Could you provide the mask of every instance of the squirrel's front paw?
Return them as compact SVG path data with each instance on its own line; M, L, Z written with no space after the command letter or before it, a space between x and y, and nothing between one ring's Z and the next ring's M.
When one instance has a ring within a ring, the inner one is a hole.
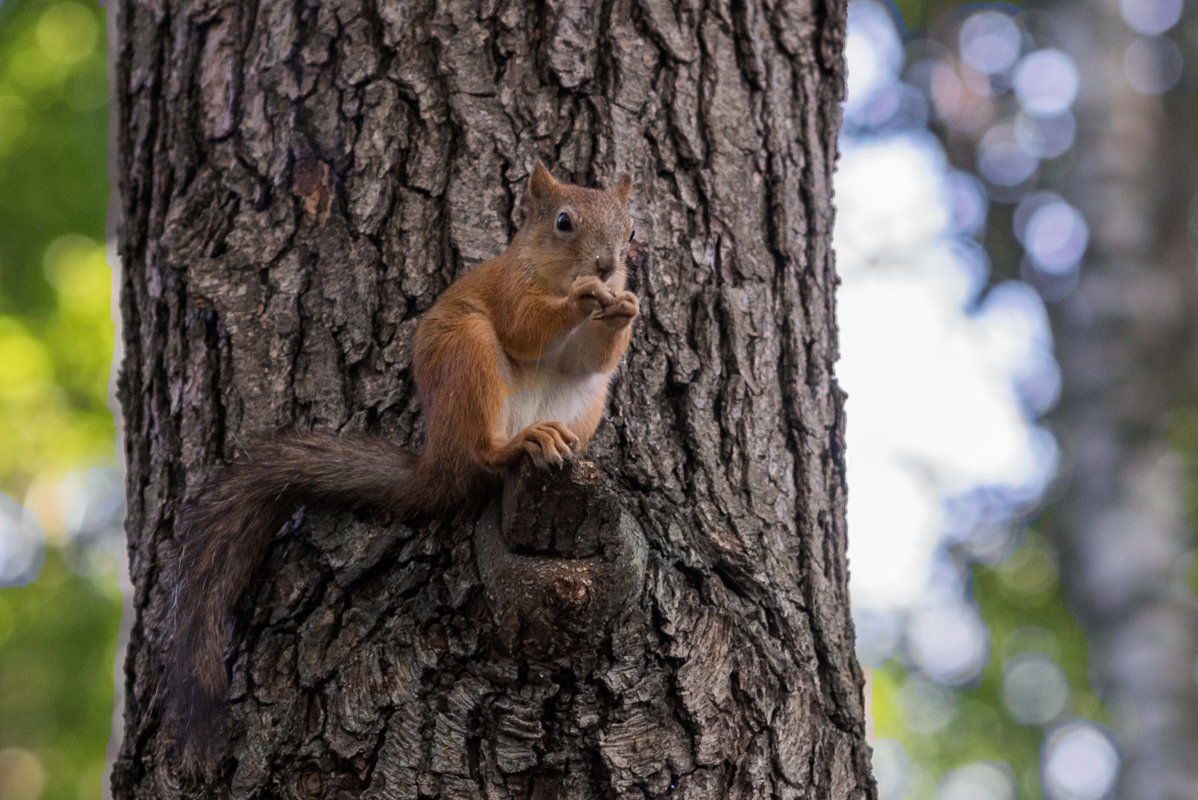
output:
M528 456L538 468L545 469L551 466L561 467L566 459L572 457L572 448L578 445L580 440L566 425L555 421L541 421L532 424L522 430L516 437L519 450Z
M604 319L618 325L629 324L639 313L639 299L630 291L625 291L616 296L601 309L592 314L593 319Z
M613 301L615 296L609 287L595 275L581 275L575 279L571 286L570 297L583 313L590 314L600 311Z

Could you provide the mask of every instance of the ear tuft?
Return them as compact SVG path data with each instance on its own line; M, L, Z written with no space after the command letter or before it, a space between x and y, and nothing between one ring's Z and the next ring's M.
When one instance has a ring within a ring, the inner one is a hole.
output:
M624 173L618 180L614 192L620 201L622 205L627 205L630 196L633 188L633 181L630 174Z
M542 201L548 198L559 185L558 181L554 178L540 158L536 158L527 188L528 197L535 201Z

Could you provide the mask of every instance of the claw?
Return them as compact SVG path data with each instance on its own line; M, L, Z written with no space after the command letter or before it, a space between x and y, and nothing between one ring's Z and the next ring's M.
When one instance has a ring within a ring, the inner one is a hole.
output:
M568 427L559 422L546 421L533 423L519 433L520 447L538 468L543 469L563 467L567 459L573 457L573 447L582 441Z

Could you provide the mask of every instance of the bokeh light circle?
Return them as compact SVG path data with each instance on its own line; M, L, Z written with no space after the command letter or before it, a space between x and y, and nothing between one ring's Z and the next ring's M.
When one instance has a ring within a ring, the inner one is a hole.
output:
M933 800L1016 800L1017 790L1014 777L1009 766L1004 763L986 762L979 762L946 772L937 785Z
M11 747L0 750L0 797L15 800L36 800L42 796L48 778L45 764L38 754L30 750L16 747Z
M918 677L910 677L895 694L895 702L903 725L911 731L927 734L934 733L942 729L952 721L956 715L959 700L958 694L949 689Z
M1075 118L1071 112L1067 111L1055 117L1037 117L1021 112L1015 116L1014 125L1015 139L1019 146L1030 155L1040 159L1051 159L1061 156L1073 146L1077 127Z
M962 24L958 36L958 44L962 59L970 66L982 73L992 75L1004 72L1014 64L1020 53L1022 33L1018 25L1010 15L993 10L985 10L973 14Z
M984 179L994 185L1006 187L1016 186L1030 179L1035 173L1039 163L1038 159L1021 146L1015 134L1014 125L1010 122L1002 122L992 126L982 137L978 145L977 160L978 171Z
M1018 723L1043 725L1055 720L1066 711L1070 698L1070 687L1063 670L1046 653L1032 652L1017 653L1004 664L1003 677L1003 700Z
M1119 772L1120 756L1110 734L1097 724L1081 720L1074 720L1055 728L1044 740L1041 753L1041 779L1046 800L1104 800L1114 788Z
M1128 26L1142 35L1159 35L1173 27L1180 19L1183 8L1183 0L1121 0L1120 7L1122 17Z
M949 230L953 235L971 237L978 233L986 222L988 207L988 197L983 184L978 178L968 173L959 171L951 171L945 176L944 187L949 213Z
M0 587L25 585L36 578L45 556L45 534L35 516L25 507L0 492Z
M908 627L908 648L911 656L922 672L933 680L946 685L960 685L973 679L986 664L988 653L988 630L974 607L964 603L938 604L914 613Z
M1057 198L1041 204L1027 216L1025 224L1016 230L1017 235L1038 268L1051 274L1063 274L1072 270L1080 261L1086 250L1089 239L1089 228L1080 212L1070 204L1062 199Z
M1123 65L1125 78L1134 89L1142 94L1157 95L1165 93L1174 87L1180 79L1184 68L1184 60L1180 48L1172 39L1160 36L1138 37L1129 44L1124 53Z
M1013 77L1013 87L1020 104L1028 113L1038 117L1048 117L1057 116L1069 110L1076 98L1079 86L1079 75L1072 58L1060 50L1049 48L1030 53L1019 62Z

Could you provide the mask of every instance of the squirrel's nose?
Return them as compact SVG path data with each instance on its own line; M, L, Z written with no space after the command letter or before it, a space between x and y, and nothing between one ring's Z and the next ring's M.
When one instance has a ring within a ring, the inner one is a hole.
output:
M601 280L607 280L616 270L616 260L614 256L610 255L602 256L596 258L596 272Z

